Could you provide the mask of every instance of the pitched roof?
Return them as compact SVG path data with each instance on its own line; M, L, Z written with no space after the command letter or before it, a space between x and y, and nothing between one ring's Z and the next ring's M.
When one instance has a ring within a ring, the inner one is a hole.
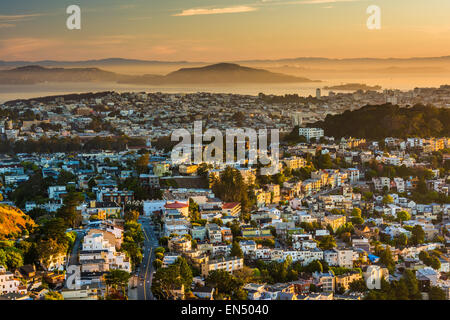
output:
M181 202L176 201L173 203L169 203L165 204L165 206L164 207L168 209L178 209L187 208L189 205L185 203L181 203Z
M230 209L234 208L239 205L241 204L238 202L231 202L229 203L224 203L223 205L223 209Z

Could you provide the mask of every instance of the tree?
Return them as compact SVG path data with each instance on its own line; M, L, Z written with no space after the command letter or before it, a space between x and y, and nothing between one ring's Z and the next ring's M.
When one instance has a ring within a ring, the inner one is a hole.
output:
M348 243L352 242L351 241L351 233L349 232L344 232L340 234L340 238L344 241Z
M65 238L66 228L67 230L66 222L61 218L54 218L45 222L44 225L39 228L39 232L42 237L46 239L56 239L60 240Z
M23 257L20 251L17 249L13 247L7 247L5 251L6 260L5 263L8 270L14 270L22 266L23 264Z
M447 300L445 292L441 288L434 286L432 286L429 291L429 300Z
M175 263L166 268L160 268L156 271L152 285L152 291L154 295L160 299L169 299L174 297L174 290L184 284L184 289L189 289L191 285L193 277L192 269L184 258L180 257L176 261Z
M309 289L310 292L319 292L319 289L315 284L311 283Z
M433 258L432 260L432 258L427 251L421 251L419 254L419 258L425 265L430 266L431 266Z
M380 257L380 263L384 264L389 270L390 273L393 273L395 270L395 262L392 256L391 250L389 246L384 250L383 249L379 255Z
M197 203L190 198L189 201L189 216L191 220L191 221L195 221L200 219L199 207Z
M351 292L363 292L367 291L367 289L366 282L362 279L358 279L360 280L355 280L349 284L349 288Z
M248 299L248 295L246 291L242 288L241 287L237 289L233 292L232 299L235 300L246 300Z
M219 218L214 218L211 220L211 224L212 223L216 224L221 227L223 226L223 221Z
M64 300L62 294L56 291L51 291L46 294L45 295L44 300Z
M120 249L125 252L131 260L133 266L140 264L143 258L142 246L144 239L144 234L141 225L135 221L127 221L124 226L124 240Z
M122 270L116 269L118 270L112 270L104 276L106 285L107 285L107 291L108 293L111 287L115 292L116 293L121 292L124 299L126 299L126 289L128 286L129 280L131 276L131 274L123 270Z
M385 196L384 196L382 201L385 205L394 203L394 200L391 195L387 195Z
M406 234L402 233L401 233L394 237L394 242L397 247L405 247L407 245L408 239Z
M91 178L88 182L88 187L91 191L96 185L97 187L97 184L95 178Z
M352 217L351 221L352 223L352 224L356 225L360 225L364 224L364 219L361 217Z
M287 277L288 281L297 281L299 277L299 272L294 269L290 269L288 272L288 273Z
M417 226L414 226L411 232L411 239L412 244L417 245L418 245L424 242L425 238L425 233L423 229L420 225L415 225Z
M320 272L321 274L324 270L322 263L318 260L315 260L311 262L305 268L307 272L311 273L316 272Z
M397 219L402 225L404 221L407 221L411 219L411 215L407 212L405 211L401 211L397 213Z
M137 221L139 219L140 213L138 211L134 210L129 210L131 211L127 211L124 215L124 220L127 221Z
M430 265L433 269L438 270L441 268L441 264L439 258L435 257L432 257L431 263Z
M421 300L422 296L419 289L419 286L415 273L409 269L407 269L404 274L405 283L407 287L408 291L409 299L412 300Z
M48 213L45 209L39 208L35 208L27 212L27 216L28 215L34 220L38 219L40 217L48 214Z
M0 266L4 266L5 267L9 270L14 270L22 266L23 264L23 259L22 252L18 249L12 246L8 246L0 250Z
M160 259L155 259L153 262L153 266L155 269L156 270L157 270L162 267L163 263Z
M0 249L0 266L4 266L6 269L7 265L7 261L6 252L2 249Z
M352 212L352 216L355 217L361 217L362 212L360 208L353 208Z
M230 227L232 233L234 238L235 238L241 235L241 229L239 221L235 220L234 220L229 227Z
M224 270L215 270L210 272L206 280L207 285L215 288L221 293L230 296L233 292L235 290L239 288L239 285L235 278L228 272Z
M243 122L245 119L245 114L243 112L239 111L237 112L232 116L232 120L236 121L239 125L243 124Z
M295 126L291 132L285 136L282 140L290 144L290 145L295 144L302 143L306 143L307 141L306 137L304 136L299 136L299 126Z
M337 246L336 243L335 238L331 235L327 235L329 236L324 236L320 239L319 246L322 250L329 250Z
M397 300L408 300L409 298L409 293L408 288L406 284L406 282L404 278L403 278L399 280L401 281L395 282L394 283L394 288L396 299Z
M243 258L244 256L243 252L238 242L236 241L234 241L232 245L231 251L230 255L233 257Z
M136 169L139 175L140 174L144 174L148 173L148 166L150 155L147 153L143 155L136 161Z
M222 200L226 202L241 202L242 211L245 212L248 208L250 204L248 196L248 188L240 172L236 169L228 166L220 175L220 179L212 178L212 189L215 195L216 195Z
M65 197L64 202L64 206L59 209L57 213L57 217L61 218L65 221L66 225L75 228L81 224L82 219L81 212L77 210L77 206L84 200L84 196L78 192L69 192L67 196Z
M44 240L43 239L37 243L36 248L37 253L40 263L45 266L49 266L48 265L52 258L66 253L68 249L68 242L55 239L56 238L52 238Z
M240 285L244 285L248 283L252 282L255 276L255 270L250 268L246 266L245 266L241 269L236 270L233 274L235 278L239 281Z
M179 271L179 266L175 265L172 265L166 268L159 268L156 272L152 282L152 286L151 289L153 294L159 299L167 300L174 297L174 290L182 285L182 280Z
M330 154L326 153L327 154L320 154L317 158L316 164L318 169L329 169L333 168L333 162L332 162Z
M155 249L155 253L163 253L164 255L165 251L165 248L163 247L158 247Z
M76 176L72 173L65 170L61 170L58 176L57 180L57 184L60 185L65 185L68 183L76 180Z
M175 264L179 266L179 273L181 277L182 284L184 284L185 289L187 289L191 286L193 278L192 270L188 264L185 258L181 257L179 257L175 263Z

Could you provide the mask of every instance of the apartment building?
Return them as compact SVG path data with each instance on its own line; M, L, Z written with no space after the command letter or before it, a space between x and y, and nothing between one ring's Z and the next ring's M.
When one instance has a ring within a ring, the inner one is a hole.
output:
M241 258L232 257L229 257L225 258L221 258L216 260L212 260L206 259L206 260L201 266L201 271L202 277L206 278L209 274L211 271L220 270L224 270L228 272L233 272L237 270L242 269L244 265L244 260Z
M345 225L346 221L346 216L340 215L329 215L331 216L327 216L323 217L322 224L322 225L326 227L326 226L330 225L334 232L341 226Z
M190 251L192 248L191 241L187 238L183 236L178 236L180 237L175 237L168 240L168 247L170 251L175 252L183 252Z
M11 293L18 293L21 282L16 278L15 278L14 274L8 271L2 266L0 266L0 295Z
M345 291L349 289L350 283L362 279L362 275L359 272L355 271L356 272L352 272L341 275L339 275L335 277L335 281L336 289L341 289Z

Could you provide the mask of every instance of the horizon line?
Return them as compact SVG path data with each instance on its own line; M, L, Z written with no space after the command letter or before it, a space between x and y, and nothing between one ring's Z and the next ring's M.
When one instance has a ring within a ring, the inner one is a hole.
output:
M57 60L49 58L38 60L6 60L0 59L1 62L9 63L18 62L36 63L41 62L64 62L68 63L72 62L91 62L109 60L133 60L141 62L153 62L176 63L220 63L253 62L262 62L286 60L309 59L315 59L336 60L340 61L347 60L363 60L367 59L376 60L401 60L424 59L435 59L450 58L450 54L446 55L432 56L422 56L400 57L374 57L366 56L362 57L340 58L336 58L321 56L302 56L287 58L275 58L253 59L226 60L212 61L177 60L167 60L147 59L129 58L115 57L95 58L79 60Z

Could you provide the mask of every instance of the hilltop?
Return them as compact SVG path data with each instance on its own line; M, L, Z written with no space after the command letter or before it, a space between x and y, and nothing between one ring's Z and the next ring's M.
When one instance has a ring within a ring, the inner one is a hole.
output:
M409 108L403 108L389 104L375 106L369 105L354 111L346 111L342 114L333 116L329 115L323 120L310 125L310 127L318 127L324 129L326 135L337 137L354 137L370 139L383 139L387 137L396 137L400 138L415 137L441 137L450 135L450 109L436 108L437 107L419 105Z
M188 81L191 79L195 79L207 83L212 81L215 82L252 82L256 83L271 82L273 83L278 82L316 82L309 79L292 76L279 73L275 73L262 69L258 69L241 66L237 64L225 63L218 64L197 68L183 68L166 76L174 81Z
M103 81L103 82L110 81L116 81L121 77L113 72L104 71L98 68L49 68L36 65L31 65L29 66L20 67L9 70L0 71L0 84L34 84L44 82L80 82Z
M183 68L165 75L155 75L151 74L139 75L134 76L115 73L97 68L50 68L37 65L33 65L20 67L9 70L0 71L0 84L33 84L45 82L114 82L126 84L142 84L153 85L176 84L199 84L230 83L291 83L314 82L311 79L276 73L261 69L256 69L228 63L222 63L218 64L196 68Z
M35 222L28 216L24 214L21 210L15 207L10 206L2 204L0 206L0 239L5 239L9 235L13 233L21 234L23 230L27 229L27 225L35 226Z

